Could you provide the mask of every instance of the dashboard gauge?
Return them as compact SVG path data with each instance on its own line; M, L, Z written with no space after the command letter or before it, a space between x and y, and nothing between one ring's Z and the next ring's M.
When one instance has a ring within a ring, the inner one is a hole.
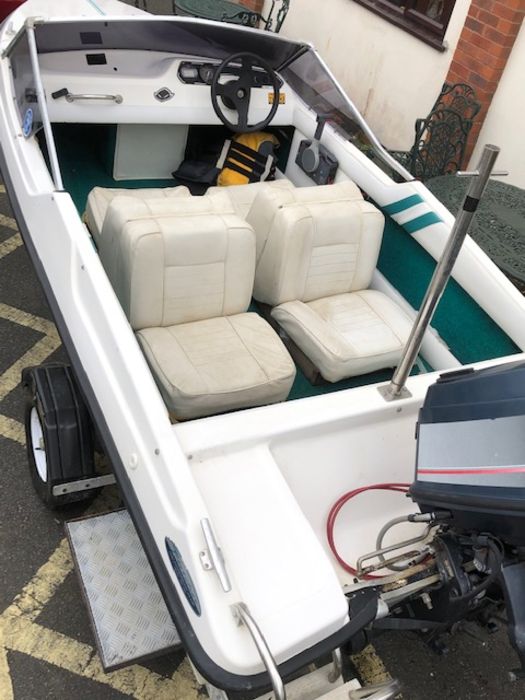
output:
M182 81L186 83L194 83L199 81L199 71L196 65L189 63L181 63L179 70L179 76Z
M207 84L211 84L212 80L215 70L216 66L209 64L204 64L199 67L199 76L202 82Z

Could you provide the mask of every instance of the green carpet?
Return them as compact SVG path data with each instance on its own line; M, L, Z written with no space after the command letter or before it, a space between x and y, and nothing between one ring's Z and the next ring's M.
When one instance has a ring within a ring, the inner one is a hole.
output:
M103 187L122 188L143 188L172 187L176 184L173 179L149 180L114 180L112 176L113 168L113 157L117 127L104 125L80 125L56 124L53 129L65 189L69 192L80 214L84 212L88 194L95 185Z
M500 357L521 352L518 347L463 289L456 281L451 278L437 309L432 324L457 358L464 364ZM383 240L377 267L415 309L419 307L435 267L435 261L413 237L391 219L387 218Z

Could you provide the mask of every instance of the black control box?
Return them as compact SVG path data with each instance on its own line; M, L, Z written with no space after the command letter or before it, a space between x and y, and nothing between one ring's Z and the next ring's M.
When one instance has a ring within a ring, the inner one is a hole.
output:
M333 183L339 164L337 158L326 148L316 140L301 140L296 158L296 164L318 185L325 185Z

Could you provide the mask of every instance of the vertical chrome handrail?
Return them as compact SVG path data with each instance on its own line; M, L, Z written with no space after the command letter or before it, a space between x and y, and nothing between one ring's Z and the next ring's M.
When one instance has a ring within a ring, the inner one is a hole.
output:
M276 700L286 700L286 692L284 683L279 673L277 665L265 639L257 624L251 615L247 607L242 601L233 606L239 618L246 626L251 635L270 678L274 695Z
M343 670L343 662L341 649L337 647L332 653L332 658L333 664L331 669L328 675L328 679L330 683L334 683L342 676Z
M462 205L426 292L398 366L389 385L379 389L386 400L393 400L407 394L405 384L419 352L424 335L429 326L436 308L441 298L469 229L472 220L491 174L500 149L493 145L486 145L483 151L479 162Z
M42 82L38 57L38 52L34 28L34 19L30 18L26 22L26 29L30 58L38 103L46 140L47 147L54 184L57 190L63 190L63 185L57 153L53 134L48 112L44 88Z

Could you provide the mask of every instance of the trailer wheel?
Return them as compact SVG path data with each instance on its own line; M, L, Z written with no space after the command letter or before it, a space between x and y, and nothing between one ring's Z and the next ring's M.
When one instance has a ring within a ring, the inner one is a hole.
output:
M25 409L25 425L27 454L31 479L37 494L47 507L54 509L78 502L92 499L97 491L92 489L65 493L56 493L61 485L65 486L70 482L95 476L92 430L89 421L89 416L72 378L70 368L64 365L45 365L37 368L29 368L23 371L23 383L27 390L27 397Z

